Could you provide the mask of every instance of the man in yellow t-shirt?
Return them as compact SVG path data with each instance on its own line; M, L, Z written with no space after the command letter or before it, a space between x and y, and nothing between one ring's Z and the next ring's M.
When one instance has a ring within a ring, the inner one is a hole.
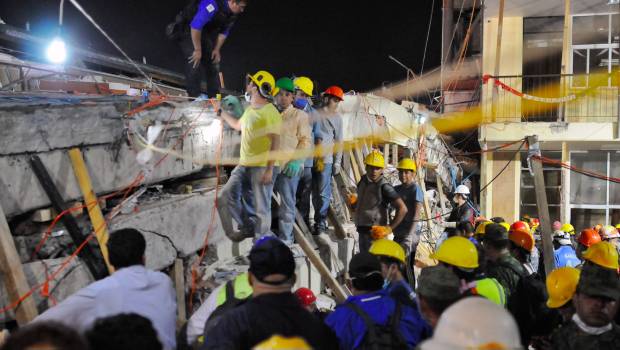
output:
M237 119L221 110L221 116L233 129L241 131L241 143L239 163L232 172L218 199L218 207L222 224L227 236L234 241L240 241L248 237L254 237L258 238L271 233L271 197L274 180L278 173L277 161L276 157L279 146L279 141L282 119L279 112L270 101L272 92L275 86L275 80L271 74L265 71L260 71L250 77L246 89L246 96L250 95L250 104L241 117ZM251 198L242 198L252 206L242 206L241 193L251 193ZM239 229L233 230L231 219L237 223Z

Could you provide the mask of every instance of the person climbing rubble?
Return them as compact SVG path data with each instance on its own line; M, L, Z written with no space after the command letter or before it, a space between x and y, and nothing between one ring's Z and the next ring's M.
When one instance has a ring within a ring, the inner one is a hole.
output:
M281 172L276 176L275 191L280 197L280 203L278 211L278 236L289 245L294 242L293 231L296 215L296 194L299 181L304 169L305 154L312 144L312 138L308 115L303 111L293 107L295 88L293 80L287 77L278 79L274 93L277 108L282 114L282 125L280 139L280 149L281 155L280 160Z
M315 156L312 177L312 202L314 210L314 228L312 233L315 235L325 234L327 229L327 215L332 195L332 175L336 175L340 172L342 164L342 154L343 131L342 118L337 112L338 104L343 101L344 93L340 87L336 86L329 86L322 94L322 106L318 111L316 120L319 130L319 134L315 136Z
M222 189L217 200L217 206L224 231L231 240L240 241L249 237L259 238L265 235L271 234L271 200L274 181L279 171L276 160L279 148L282 118L275 106L270 102L275 84L275 79L270 73L262 70L253 75L249 75L246 87L246 94L250 99L250 104L240 119L236 119L225 111L218 112L226 123L236 130L241 130L241 142L239 164L233 169L226 184ZM248 212L247 208L241 204L241 192L247 192L248 186L252 194L252 203L253 213ZM237 230L233 229L232 220L236 222L238 226Z
M349 204L355 209L355 223L359 237L359 251L368 251L373 239L379 239L384 238L390 234L403 220L407 212L407 208L405 204L398 194L383 176L383 171L385 164L383 155L378 150L373 150L365 157L364 162L366 166L366 174L362 177L357 186L357 194L352 194L349 198ZM387 208L390 203L396 210L396 214L394 218L388 226L388 215Z
M453 200L456 205L452 210L449 217L448 216L447 222L459 222L466 221L470 222L474 224L475 215L473 209L468 202L468 198L470 195L470 191L468 187L464 185L460 185L456 187L454 193Z
M220 89L219 74L219 65L221 61L221 50L238 16L245 11L249 0L190 0L186 6L176 17L175 21L166 27L166 32L169 38L176 40L186 61L185 68L185 75L188 95L193 98L201 95L201 84L206 75L207 93L208 98L215 98Z

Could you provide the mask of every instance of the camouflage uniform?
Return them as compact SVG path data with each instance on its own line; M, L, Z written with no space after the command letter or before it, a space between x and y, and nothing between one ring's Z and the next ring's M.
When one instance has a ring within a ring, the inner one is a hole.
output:
M487 268L487 276L494 278L504 287L506 297L509 301L516 291L518 283L522 276L525 276L526 273L521 263L508 253L494 262L489 262Z

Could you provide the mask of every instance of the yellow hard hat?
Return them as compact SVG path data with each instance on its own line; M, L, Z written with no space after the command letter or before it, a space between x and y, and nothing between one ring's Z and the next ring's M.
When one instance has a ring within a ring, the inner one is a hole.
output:
M562 267L552 271L546 278L546 286L549 297L546 303L549 308L559 308L563 306L573 298L579 281L580 274L580 270L572 267Z
M383 168L385 167L385 161L383 156L379 151L375 150L373 150L366 156L364 160L364 164L369 165L374 167Z
M294 79L294 84L296 88L297 88L306 94L306 95L311 96L313 95L313 89L314 85L311 79L307 77L303 76L301 76Z
M447 239L442 243L437 251L430 256L431 259L435 259L450 265L468 269L473 269L478 267L478 252L474 244L469 240L463 237L455 236Z
M575 230L572 224L568 223L566 223L561 226L561 231L562 231L571 235L573 235L575 234Z
M484 235L485 233L485 229L487 225L493 223L492 221L484 221L480 223L477 225L475 233L477 235Z
M312 350L311 346L301 337L285 337L276 334L272 336L268 339L256 345L251 349L256 350L273 350L277 349L296 350Z
M614 245L610 243L605 241L601 241L591 246L586 250L584 251L582 255L584 259L603 267L611 269L618 270L619 266L618 257L618 253Z
M263 70L261 70L253 75L249 76L250 80L257 85L262 96L267 97L271 97L273 91L275 87L275 80L274 76L270 73Z
M405 252L401 245L391 240L387 239L380 239L374 241L370 247L369 252L374 255L390 257L400 261L400 262L405 263Z
M397 168L397 169L401 170L406 170L417 171L417 166L414 160L410 158L404 158L398 163Z

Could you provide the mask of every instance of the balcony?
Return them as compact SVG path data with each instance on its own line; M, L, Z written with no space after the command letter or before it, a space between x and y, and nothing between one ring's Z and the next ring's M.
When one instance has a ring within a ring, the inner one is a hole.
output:
M574 75L538 75L500 76L495 79L491 76L485 76L482 81L482 110L484 123L554 122L579 123L617 123L619 118L618 104L620 99L619 94L620 71L608 74ZM497 85L497 95L493 104L493 86Z

